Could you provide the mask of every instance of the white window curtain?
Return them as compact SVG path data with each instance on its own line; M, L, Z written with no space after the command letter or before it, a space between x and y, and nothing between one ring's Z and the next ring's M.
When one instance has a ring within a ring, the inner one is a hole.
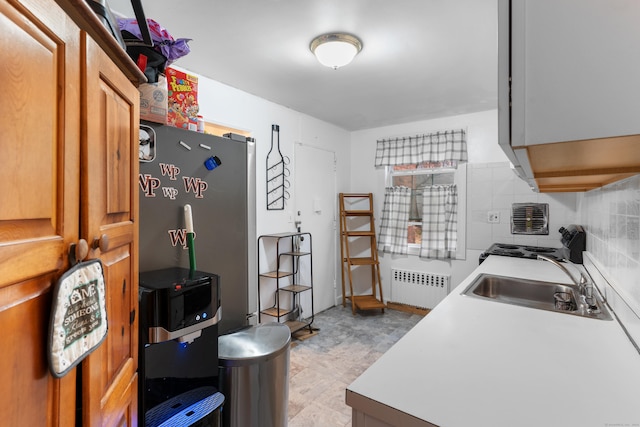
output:
M420 254L420 258L450 259L456 257L457 243L457 188L454 183L453 185L447 185L426 187L423 191L422 243Z
M430 163L455 165L468 161L467 152L466 133L465 129L459 129L401 138L378 140L375 161L375 166L394 166ZM457 189L455 185L445 185L425 188L423 194L422 239L420 257L426 258L447 259L455 258L457 247ZM411 190L407 189L400 190L396 188L386 188L378 246L378 250L398 254L406 254L408 250L407 235Z
M385 195L381 222L378 240L378 251L396 254L407 254L408 249L407 238L408 225L411 196L411 189L404 187L387 187L385 190Z
M419 164L423 162L467 162L466 130L459 129L420 135L390 139L378 140L375 161L375 167L414 164Z

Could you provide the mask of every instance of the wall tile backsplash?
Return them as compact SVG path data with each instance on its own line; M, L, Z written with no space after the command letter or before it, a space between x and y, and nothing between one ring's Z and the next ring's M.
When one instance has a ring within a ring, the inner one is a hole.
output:
M582 224L587 232L587 250L603 268L602 272L640 319L640 175L586 193L534 193L526 183L516 176L508 162L496 163L470 163L467 167L467 250L484 250L494 243L509 243L557 247L561 246L558 229L569 224ZM511 207L513 203L549 203L549 236L514 235L510 233L510 223ZM488 223L488 212L499 212L500 222L496 224Z
M578 206L580 214L580 221L584 226L587 232L587 249L598 261L604 268L608 279L619 291L627 302L636 312L640 314L640 174L626 180L618 182L602 188L583 193L578 196Z
M577 218L576 203L576 193L562 193L542 194L533 192L526 183L519 178L511 168L509 162L479 163L467 164L467 249L476 250L484 250L494 243L512 243L536 246L561 247L559 228L566 225L576 223ZM517 235L511 234L511 209L513 203L547 203L549 207L549 235ZM489 212L498 212L501 220L496 224L489 223L487 217Z

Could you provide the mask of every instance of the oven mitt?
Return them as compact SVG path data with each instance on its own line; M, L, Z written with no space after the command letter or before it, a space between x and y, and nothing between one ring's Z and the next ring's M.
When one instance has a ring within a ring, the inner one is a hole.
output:
M59 378L65 375L101 344L107 334L107 318L105 298L105 283L101 261L96 259L77 264L65 273L58 281L53 292L53 304L50 321L48 355L50 371L54 376Z

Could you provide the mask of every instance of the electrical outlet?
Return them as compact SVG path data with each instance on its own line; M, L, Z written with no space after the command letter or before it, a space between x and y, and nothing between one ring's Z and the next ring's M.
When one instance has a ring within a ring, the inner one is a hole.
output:
M487 222L490 223L500 223L500 215L499 211L489 211L487 215Z

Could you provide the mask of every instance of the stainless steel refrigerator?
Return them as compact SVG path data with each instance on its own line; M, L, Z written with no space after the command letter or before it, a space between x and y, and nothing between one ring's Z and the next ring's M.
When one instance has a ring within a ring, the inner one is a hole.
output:
M243 137L224 138L142 121L140 132L140 169L139 182L140 204L140 272L172 267L190 268L184 212L185 204L191 205L195 236L195 260L197 270L213 273L220 276L222 319L218 325L219 333L223 334L247 325L249 314L257 312L257 300L255 170L255 143Z

